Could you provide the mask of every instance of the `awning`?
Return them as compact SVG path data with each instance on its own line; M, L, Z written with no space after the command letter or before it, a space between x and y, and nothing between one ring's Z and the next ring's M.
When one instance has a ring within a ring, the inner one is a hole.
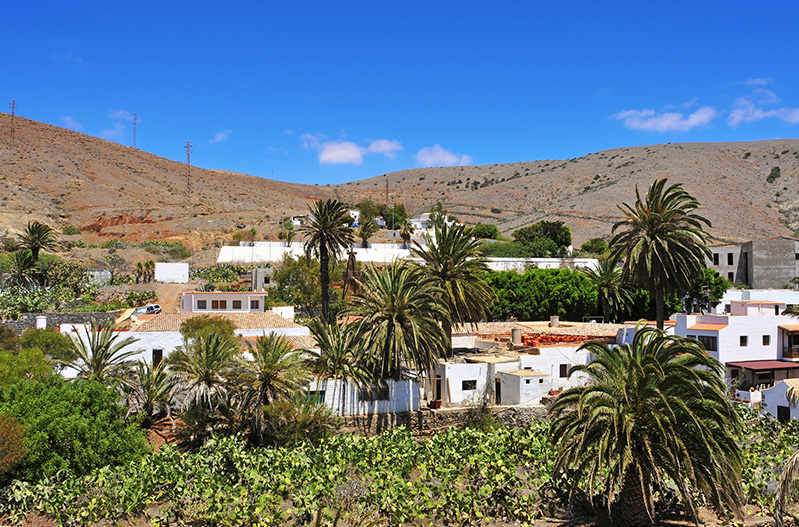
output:
M690 330L696 330L713 331L717 331L727 327L727 324L698 323L685 329Z
M724 365L727 367L747 369L753 371L785 370L792 369L799 369L799 362L795 362L778 360L754 360L750 361L728 362Z
M781 329L783 329L790 332L799 332L799 325L792 325L784 324L777 326Z

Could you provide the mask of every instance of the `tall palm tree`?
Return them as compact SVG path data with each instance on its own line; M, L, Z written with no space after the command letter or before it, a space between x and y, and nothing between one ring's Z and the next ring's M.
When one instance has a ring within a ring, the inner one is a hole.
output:
M352 313L363 317L358 325L362 344L367 351L367 361L371 363L378 378L400 380L403 368L408 367L422 373L430 372L447 348L447 336L437 321L441 320L449 323L449 313L442 300L443 290L437 286L433 278L423 273L421 268L396 262L380 270L372 265L363 273L360 292L352 297Z
M408 248L411 238L415 230L409 219L405 218L399 226L400 232L399 234L403 241L405 248Z
M632 291L622 278L622 271L613 260L603 258L598 260L597 269L586 267L580 270L596 288L598 293L598 302L602 309L604 322L608 323L615 321L617 317L632 300Z
M164 409L171 421L171 405L174 393L175 379L163 361L155 365L140 359L136 364L131 375L125 383L130 390L131 397L139 409L146 417L147 421L151 422L155 415Z
M710 221L694 212L701 206L698 200L685 191L679 183L666 187L667 178L656 181L651 185L643 201L637 189L635 206L625 203L620 207L626 218L613 225L610 259L617 262L624 260L623 278L648 292L655 301L658 328L662 330L665 317L665 297L689 286L693 278L700 274L706 257L711 255L706 243L713 237L704 230L704 226L711 227Z
M33 259L31 252L25 249L13 251L9 260L9 269L5 276L3 281L6 286L12 286L31 287L37 284L35 277L37 268L37 261Z
M717 511L726 506L738 512L743 499L740 475L742 456L736 440L743 426L726 394L722 365L707 354L697 340L666 335L663 331L638 325L632 344L609 347L595 341L581 346L595 357L591 364L574 366L569 373L582 372L591 379L585 385L568 389L557 398L550 411L553 420L550 435L558 451L554 468L557 474L570 474L572 490L583 480L593 495L598 485L603 486L615 525L641 526L652 524L655 514L653 496L665 479L674 482L684 505L696 519L691 487L698 488Z
M84 338L81 334L79 329L73 326L72 345L74 354L68 359L60 362L60 366L76 370L78 378L94 378L102 382L118 380L124 380L128 374L132 363L131 357L141 353L141 349L134 349L124 350L139 341L131 335L121 339L122 334L117 329L113 322L98 323L93 317L90 322L90 326Z
M357 233L358 238L360 238L362 242L362 248L368 248L368 240L374 236L379 230L379 226L371 219L367 219L362 222L358 228Z
M187 340L170 355L167 361L176 377L176 384L184 396L183 405L186 409L192 402L196 402L205 412L212 413L216 411L220 397L224 396L228 390L228 377L239 366L240 347L236 341L225 336L211 333Z
M37 221L29 222L24 231L18 235L18 246L31 251L34 262L38 262L39 253L41 249L50 250L57 250L60 246L55 231L50 227Z
M295 350L290 342L283 337L274 333L257 337L254 344L248 343L248 350L253 359L244 362L242 380L247 387L244 396L245 405L252 410L251 430L254 441L259 444L264 405L280 400L289 400L293 394L305 386L311 379L310 368L300 351Z
M462 225L443 222L435 227L433 238L428 234L423 235L424 245L415 242L414 253L424 260L423 272L434 280L435 284L443 291L442 298L450 316L440 320L447 336L448 349L451 349L452 324L474 323L488 319L489 307L496 297L490 286L480 276L489 271L485 258L479 254L480 241L471 239L470 230Z
M323 320L329 320L329 307L330 299L329 295L330 275L329 262L337 258L343 248L354 242L353 230L350 225L351 219L344 204L336 200L328 200L326 201L316 201L309 205L310 217L308 221L299 228L299 232L306 236L305 249L307 257L316 256L320 263L320 273L322 316Z
M330 324L315 319L308 325L320 351L312 360L311 367L314 374L325 380L341 381L342 386L341 395L341 415L345 409L347 384L352 382L357 388L374 380L372 373L366 366L364 358L364 349L359 344L359 338L355 324Z

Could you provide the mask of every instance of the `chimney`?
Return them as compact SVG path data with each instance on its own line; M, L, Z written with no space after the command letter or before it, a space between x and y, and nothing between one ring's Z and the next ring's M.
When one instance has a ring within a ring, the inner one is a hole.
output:
M47 320L46 316L42 315L40 315L36 317L36 329L46 329L47 327Z
M549 327L559 327L559 316L550 316L550 320Z
M519 328L512 328L511 331L511 342L514 347L517 346L521 346L522 342L521 337L521 329Z

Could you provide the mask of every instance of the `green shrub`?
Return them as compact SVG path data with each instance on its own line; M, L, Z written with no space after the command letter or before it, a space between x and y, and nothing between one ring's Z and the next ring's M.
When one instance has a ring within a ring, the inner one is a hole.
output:
M81 234L81 231L74 226L72 225L66 225L62 230L62 234L67 235L74 235Z
M101 244L100 247L104 249L121 249L125 247L125 246L120 240L116 239L111 239Z
M290 446L305 442L316 444L330 437L337 432L341 425L340 418L329 408L323 403L301 391L288 401L277 401L264 407L264 417L261 431L263 444L270 444L274 446Z
M46 358L45 354L42 350L34 348L24 348L18 352L14 352L9 350L0 350L0 388L7 388L21 381L26 380L43 381L54 374L54 369L52 363Z
M137 307L145 304L152 300L157 300L157 295L156 291L152 290L148 290L146 291L130 291L125 294L125 302L131 307Z
M180 329L181 334L187 339L195 339L214 334L222 335L229 338L233 338L236 327L234 322L225 317L204 314L199 316L192 317L186 320L181 324Z
M27 329L20 338L19 343L20 349L36 349L40 350L48 357L57 359L70 357L74 354L74 349L72 345L72 340L68 335L64 334L52 327L44 329Z
M474 226L471 233L475 238L486 239L496 239L499 235L499 231L496 225L490 224L485 224L479 223Z
M17 421L14 417L4 413L0 413L0 481L2 481L4 475L13 469L25 455L25 427Z
M7 389L0 389L0 413L6 413L14 417L26 427L26 456L10 474L15 478L32 482L54 476L62 469L76 475L84 475L97 468L109 465L119 465L141 457L149 450L143 433L134 422L125 423L126 407L120 404L120 394L115 388L103 385L96 381L67 382L59 376L53 376L45 382L25 382L16 384Z

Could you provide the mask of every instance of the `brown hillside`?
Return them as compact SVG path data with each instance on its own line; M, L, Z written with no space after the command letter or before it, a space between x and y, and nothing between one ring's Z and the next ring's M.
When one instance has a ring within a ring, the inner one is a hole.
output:
M113 237L130 241L177 238L204 243L242 227L258 229L258 239L274 236L278 219L290 214L305 211L308 200L335 197L354 203L366 197L384 202L388 180L390 200L405 203L412 213L422 212L441 199L450 211L466 222L496 223L504 234L543 218L559 219L571 226L577 244L590 237L607 235L620 214L616 204L634 201L636 184L644 191L651 181L662 176L681 183L705 205L705 215L713 221L712 233L724 241L789 234L799 228L799 139L741 143L670 144L609 150L566 161L546 160L494 165L405 170L342 185L316 186L286 183L230 172L191 168L191 195L187 193L186 165L101 139L15 116L15 148L9 147L9 115L0 112L0 226L15 233L33 218L61 227L70 224L80 228L85 238ZM774 167L779 167L779 177L768 180Z

